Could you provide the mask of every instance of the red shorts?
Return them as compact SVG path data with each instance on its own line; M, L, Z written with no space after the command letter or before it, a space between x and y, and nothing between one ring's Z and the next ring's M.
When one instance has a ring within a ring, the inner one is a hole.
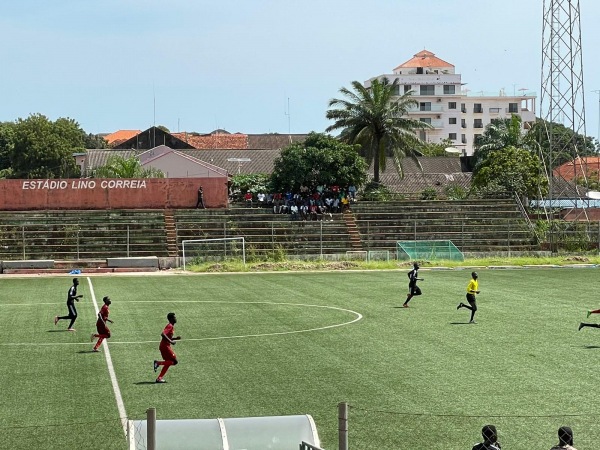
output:
M104 335L110 338L111 333L108 327L102 322L97 322L96 326L97 330L97 334L102 335Z
M159 347L159 349L161 353L162 358L166 361L170 361L175 362L177 359L176 355L172 349L172 347L167 345L162 345L162 343Z

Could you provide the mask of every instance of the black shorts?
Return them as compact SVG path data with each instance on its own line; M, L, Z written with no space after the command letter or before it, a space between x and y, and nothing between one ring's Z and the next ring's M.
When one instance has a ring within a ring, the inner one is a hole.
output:
M467 293L466 296L467 301L471 304L472 304L476 302L476 298L474 294Z
M421 295L422 293L421 289L417 286L416 285L412 286L409 285L409 291L411 295L416 296Z

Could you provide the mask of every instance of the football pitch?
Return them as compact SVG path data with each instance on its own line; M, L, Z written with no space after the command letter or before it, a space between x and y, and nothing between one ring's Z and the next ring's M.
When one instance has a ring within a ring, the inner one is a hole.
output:
M120 415L143 420L147 409L155 406L158 419L215 418L309 414L314 418L323 449L338 449L337 404L349 403L349 448L354 449L466 449L479 442L482 425L496 424L503 449L549 448L557 443L556 430L564 424L573 427L577 450L598 449L600 410L595 397L599 379L600 329L588 328L578 331L579 322L600 322L600 315L586 319L586 310L599 308L597 268L479 270L480 291L476 324L469 324L469 311L455 307L464 300L471 270L424 270L420 272L423 296L413 298L409 308L400 308L408 290L406 271L109 276L80 276L77 332L66 332L68 321L53 325L54 315L66 315L66 295L73 276L0 278L0 345L2 384L0 399L0 430L3 449L127 449ZM174 348L180 361L167 372L165 384L154 384L153 360L160 359L158 345L168 311L177 313L175 333L183 338ZM94 297L99 307L105 294L111 297L112 338L99 354L91 352L90 334L95 331Z

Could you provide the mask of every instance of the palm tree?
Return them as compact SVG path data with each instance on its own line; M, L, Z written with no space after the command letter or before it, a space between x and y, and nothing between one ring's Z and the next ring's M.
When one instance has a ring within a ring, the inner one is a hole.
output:
M475 160L475 168L477 169L488 156L490 152L510 147L521 148L532 150L532 136L523 131L521 116L513 114L510 118L494 119L487 125L483 134L476 143L476 149L474 154Z
M353 91L343 87L339 91L346 99L333 99L328 103L330 108L326 114L327 118L336 122L325 131L342 130L339 138L353 144L361 144L367 152L367 161L374 160L374 182L378 183L380 168L385 169L386 151L389 150L399 159L408 154L412 156L421 155L416 149L418 140L415 133L417 129L429 128L428 124L406 117L408 111L419 103L412 98L412 91L400 96L396 95L399 91L397 79L392 83L385 77L380 80L375 78L368 89L356 80L352 82Z
M139 159L135 156L126 159L120 156L115 155L108 158L106 165L99 167L95 170L94 175L97 178L164 178L163 172L153 167L147 168L142 167Z

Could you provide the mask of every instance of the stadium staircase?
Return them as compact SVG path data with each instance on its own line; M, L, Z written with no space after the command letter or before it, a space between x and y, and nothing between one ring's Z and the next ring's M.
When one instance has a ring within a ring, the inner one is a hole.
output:
M164 214L166 237L168 257L178 257L177 232L175 219L173 210L165 210Z
M354 215L350 209L348 209L343 212L343 217L347 227L352 248L355 251L359 251L363 249L362 241L356 220Z

